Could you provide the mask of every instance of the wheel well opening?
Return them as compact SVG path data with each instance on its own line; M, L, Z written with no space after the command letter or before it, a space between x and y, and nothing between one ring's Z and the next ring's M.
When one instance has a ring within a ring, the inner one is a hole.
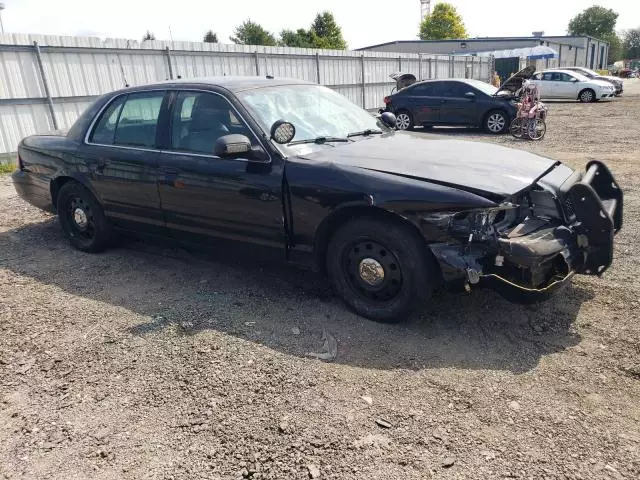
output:
M383 209L375 207L359 206L341 208L324 220L316 233L314 244L315 258L316 265L319 271L326 276L326 257L329 243L334 233L345 224L355 218L367 217L383 221L392 222L403 226L409 230L423 242L426 251L431 255L433 255L428 245L418 227L410 221L400 217L395 214Z
M51 182L50 187L51 198L54 211L58 210L57 209L57 200L58 194L63 185L68 182L74 180L70 177L66 177L58 177Z

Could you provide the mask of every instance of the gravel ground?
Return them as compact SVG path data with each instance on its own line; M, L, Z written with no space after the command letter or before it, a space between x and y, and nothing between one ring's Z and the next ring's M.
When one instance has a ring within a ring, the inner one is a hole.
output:
M639 478L640 472L640 329L638 325L640 257L640 174L637 142L640 135L640 82L628 81L626 95L608 104L551 103L548 137L537 144L465 130L435 129L433 133L502 144L559 158L579 168L590 158L607 160L625 191L625 228L618 237L615 264L601 279L580 277L553 301L532 307L513 306L491 292L476 290L467 295L438 295L421 316L396 326L372 323L347 312L320 278L264 262L193 253L130 242L97 256L71 250L54 218L18 200L7 176L0 179L0 479L297 479L556 478ZM337 357L330 363L309 355L337 350Z

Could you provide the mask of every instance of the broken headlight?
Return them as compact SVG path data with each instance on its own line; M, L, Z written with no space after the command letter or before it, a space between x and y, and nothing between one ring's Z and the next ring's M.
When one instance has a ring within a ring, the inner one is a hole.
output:
M438 230L442 231L446 230L450 235L471 241L482 241L488 239L514 223L517 217L517 213L518 205L506 202L496 207L479 209L467 210L459 212L434 212L425 215L421 218L431 226L436 226Z

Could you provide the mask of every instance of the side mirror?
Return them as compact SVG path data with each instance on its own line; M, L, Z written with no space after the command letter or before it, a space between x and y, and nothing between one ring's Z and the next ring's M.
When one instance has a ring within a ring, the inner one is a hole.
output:
M291 142L296 135L296 131L295 126L291 123L284 120L277 120L272 126L270 131L271 139L280 144L287 144Z
M390 128L395 128L396 126L396 117L393 113L389 112L382 112L380 116L382 123L386 126Z
M476 94L473 92L466 92L464 95L464 97L471 100L475 100L476 98Z
M224 157L234 156L240 154L245 154L251 151L251 142L246 136L238 134L231 134L220 137L215 143L214 152L217 156Z
M572 77L571 82L576 83L580 80L577 80L579 79L573 78Z

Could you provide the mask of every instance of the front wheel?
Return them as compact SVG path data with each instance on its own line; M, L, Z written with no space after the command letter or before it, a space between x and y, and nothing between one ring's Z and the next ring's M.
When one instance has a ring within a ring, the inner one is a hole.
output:
M590 103L596 101L596 96L594 91L590 89L586 89L581 92L579 96L579 100L584 103Z
M395 322L405 319L426 302L431 293L436 276L437 269L434 265L434 261L420 237L408 227L397 222L381 220L366 217L353 220L338 229L330 241L327 253L327 268L333 289L355 312L374 321Z
M515 118L511 123L510 127L510 131L511 135L515 138L521 139L523 136L523 119L521 118Z
M484 127L487 132L494 134L500 134L506 132L509 127L508 117L505 112L499 110L495 110L487 113L484 123Z
M57 210L62 229L72 245L82 251L94 253L102 251L107 247L112 237L111 230L100 204L84 186L74 181L69 181L63 185L58 194L57 201Z
M546 121L539 119L531 119L529 123L527 130L527 136L532 140L541 140L545 136L546 132Z

